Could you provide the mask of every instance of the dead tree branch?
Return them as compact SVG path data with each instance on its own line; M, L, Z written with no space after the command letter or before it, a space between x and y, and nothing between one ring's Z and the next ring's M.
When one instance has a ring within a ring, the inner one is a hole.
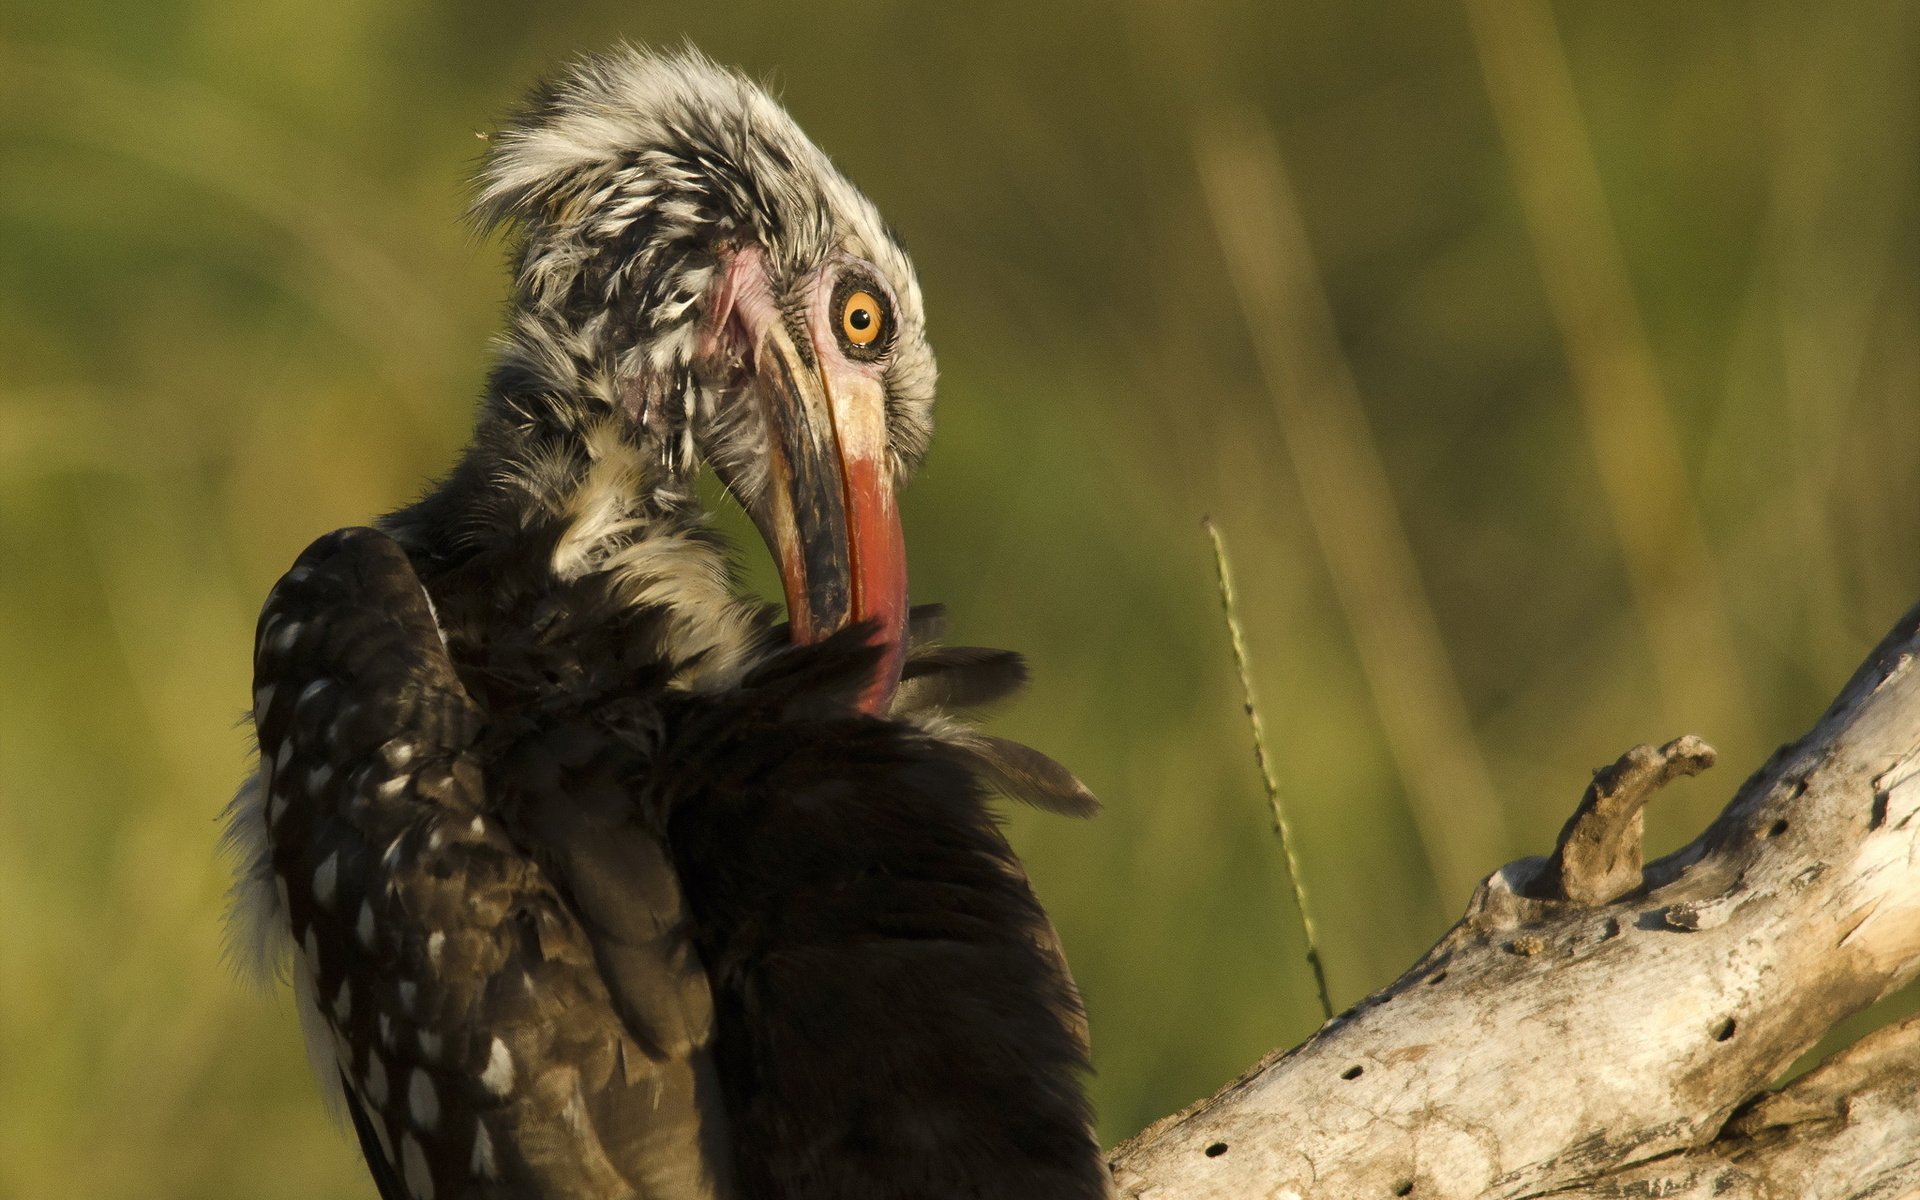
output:
M1920 1027L1911 1022L1880 1032L1774 1094L1762 1089L1836 1023L1920 974L1920 606L1913 609L1871 654L1812 732L1772 755L1698 840L1641 870L1641 809L1658 786L1711 765L1712 750L1693 737L1633 750L1597 775L1551 857L1515 861L1484 880L1462 920L1401 978L1194 1108L1153 1125L1111 1155L1119 1194L1129 1200L1330 1200L1651 1196L1842 1197L1903 1194L1920 1184Z

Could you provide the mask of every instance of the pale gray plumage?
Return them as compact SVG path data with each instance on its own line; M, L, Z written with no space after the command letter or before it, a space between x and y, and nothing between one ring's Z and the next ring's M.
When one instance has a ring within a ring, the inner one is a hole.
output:
M748 242L766 251L772 277L796 283L837 256L868 262L891 291L899 326L886 377L896 478L909 479L929 446L937 369L925 332L924 301L910 261L876 210L762 89L691 50L667 57L623 51L591 59L538 94L515 122L495 135L473 211L483 226L514 225L522 237L516 263L517 312L502 352L501 370L521 372L554 395L587 396L625 411L652 431L679 473L703 458L733 472L734 486L749 496L761 487L756 450L766 443L749 406L731 404L693 369L695 325L716 278L714 249L725 242Z

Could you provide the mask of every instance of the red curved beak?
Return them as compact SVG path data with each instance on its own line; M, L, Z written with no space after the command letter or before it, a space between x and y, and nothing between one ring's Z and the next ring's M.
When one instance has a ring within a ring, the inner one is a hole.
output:
M764 291L750 287L757 279L724 297L736 329L744 335L754 389L770 434L767 487L745 507L774 555L781 578L794 642L815 643L852 623L874 622L884 654L872 681L861 693L860 709L878 715L887 712L904 662L908 610L906 560L887 437L884 385L852 364L833 365L813 343L802 344ZM757 261L735 262L729 283L743 265L757 277Z

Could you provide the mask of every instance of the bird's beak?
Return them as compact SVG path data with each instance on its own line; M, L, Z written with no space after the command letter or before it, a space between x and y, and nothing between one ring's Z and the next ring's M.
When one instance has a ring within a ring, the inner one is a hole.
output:
M900 676L908 608L904 542L889 459L883 385L866 374L821 367L818 353L801 354L786 325L766 329L756 361L756 383L771 434L768 487L752 515L777 560L795 642L814 643L854 622L874 622L885 651L875 679L861 695L861 708L877 714L886 711Z
M780 317L763 295L732 297L735 335L745 337L752 389L769 433L766 486L745 505L777 561L795 643L814 643L855 622L873 622L884 653L873 680L862 692L859 706L868 713L883 714L890 705L904 659L908 610L904 541L897 507L885 418L885 391L881 381L849 364L836 366L824 347L796 342L805 332Z

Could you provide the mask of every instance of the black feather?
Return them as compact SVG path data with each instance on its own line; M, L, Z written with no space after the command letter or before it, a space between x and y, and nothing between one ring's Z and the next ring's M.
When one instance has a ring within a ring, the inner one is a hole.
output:
M910 608L908 618L908 638L910 651L925 646L936 644L943 640L947 632L947 611L945 605L936 602L916 605Z
M675 698L666 705L666 748L645 785L668 814L668 839L694 919L695 938L713 980L718 1030L715 1044L747 1194L784 1200L904 1200L939 1196L1087 1200L1107 1195L1107 1179L1078 1077L1086 1068L1080 1003L1043 912L992 817L970 757L901 725L845 714L832 670L858 681L871 664L866 645L840 636L786 656L817 660L811 668L774 674L739 692Z
M353 1126L357 1139L381 1200L412 1200L404 1188L379 1143L369 1116L345 1073L341 1071L340 1080Z
M987 648L961 647L934 647L910 654L904 666L900 686L895 699L896 711L913 711L927 709L967 709L994 703L1020 692L1029 680L1025 661L1017 652Z
M1096 796L1066 768L1042 752L1009 739L972 731L952 738L954 745L968 753L985 781L1008 797L1050 812L1077 818L1092 818L1102 809Z

